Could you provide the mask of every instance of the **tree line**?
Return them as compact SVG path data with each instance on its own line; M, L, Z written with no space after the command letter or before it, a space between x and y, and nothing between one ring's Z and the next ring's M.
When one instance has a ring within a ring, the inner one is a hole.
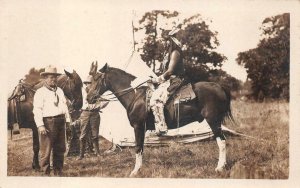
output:
M170 30L170 25L181 29L175 37L183 44L184 63L187 77L191 82L206 81L211 81L216 82L230 89L233 95L238 97L245 96L249 99L260 101L267 99L282 99L289 100L289 79L290 49L290 17L289 13L282 14L268 17L263 20L260 28L262 37L258 42L257 47L237 54L236 63L245 68L247 72L247 79L244 83L222 70L223 63L227 63L227 57L216 50L220 44L218 40L218 32L210 29L211 20L204 20L200 14L196 14L187 18L179 19L180 12L174 11L167 11L155 10L153 11L144 13L134 28L134 32L142 32L144 37L139 41L134 41L138 47L137 49L141 56L141 59L158 75L162 74L162 64L165 54L165 48L161 40L161 36L166 35ZM42 70L35 70L33 67L25 77L25 81L33 84L39 80L39 74Z
M237 54L236 62L247 70L247 81L244 83L222 70L223 63L227 63L227 57L215 50L220 44L218 40L218 32L211 30L209 26L212 20L204 20L200 14L196 14L187 18L180 20L179 17L180 13L176 11L169 11L155 10L150 12L146 12L139 20L138 24L134 29L135 32L143 32L145 37L135 43L139 45L138 50L141 55L141 59L159 76L162 72L162 64L165 50L161 40L161 37L170 31L170 25L181 29L175 37L183 44L182 52L183 50L185 68L187 77L191 82L204 81L213 81L219 83L225 87L229 87L232 92L237 92L241 93L242 90L249 90L245 94L247 97L255 100L262 100L270 98L275 99L289 99L289 74L290 22L288 13L265 18L262 22L261 31L262 38L257 45L257 47Z

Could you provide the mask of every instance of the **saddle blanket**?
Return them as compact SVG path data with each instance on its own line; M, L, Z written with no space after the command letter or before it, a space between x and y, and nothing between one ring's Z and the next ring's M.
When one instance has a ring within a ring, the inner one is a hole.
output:
M183 86L175 93L173 97L174 99L174 104L177 104L181 102L187 102L195 98L196 98L196 96L193 90L191 83L187 83L189 84Z
M183 85L178 91L177 90L173 96L171 96L168 102L169 102L173 101L175 105L176 104L184 102L187 102L196 98L196 96L193 90L191 83L187 83L189 84ZM147 107L148 111L150 110L149 103L150 105L150 100L152 96L153 91L151 90L153 89L148 89L146 93Z

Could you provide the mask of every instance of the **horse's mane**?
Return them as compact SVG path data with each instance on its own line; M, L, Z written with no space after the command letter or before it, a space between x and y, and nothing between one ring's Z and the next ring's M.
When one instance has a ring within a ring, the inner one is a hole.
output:
M110 67L109 66L109 71L116 72L118 73L126 76L129 77L129 78L131 81L137 78L135 77L137 76L131 75L133 74L128 73L125 71L118 68Z
M75 70L73 76L77 77L75 79L75 83L77 86L77 84L81 87L83 87L83 83L80 77L76 71Z

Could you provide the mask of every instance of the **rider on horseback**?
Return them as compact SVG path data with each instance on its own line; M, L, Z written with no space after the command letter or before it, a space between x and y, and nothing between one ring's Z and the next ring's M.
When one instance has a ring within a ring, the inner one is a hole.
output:
M165 38L168 45L167 50L168 50L167 54L167 61L163 62L163 74L158 77L151 80L153 83L158 84L158 88L154 91L150 101L150 106L153 112L155 119L155 125L156 133L159 135L165 134L167 131L168 127L167 127L164 115L164 106L168 100L171 94L180 87L183 79L184 74L184 70L182 50L181 51L182 46L180 42L174 36L180 29L174 29L167 34L169 35Z

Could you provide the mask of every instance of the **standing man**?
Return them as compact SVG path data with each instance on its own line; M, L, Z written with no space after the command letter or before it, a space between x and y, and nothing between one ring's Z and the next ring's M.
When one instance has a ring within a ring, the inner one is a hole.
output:
M62 173L64 161L64 152L66 151L65 138L65 123L70 123L70 118L65 96L64 95L63 90L56 86L57 78L60 74L58 73L56 68L52 66L47 66L41 76L45 78L44 85L36 91L34 98L33 105L33 110L35 122L38 128L39 134L40 147L41 157L41 169L45 175L50 175L50 160L51 150L53 153L53 165L54 175L62 176Z
M100 117L99 113L101 109L106 107L110 101L106 101L100 100L94 104L89 104L87 101L87 94L90 88L90 85L92 81L93 78L90 74L84 81L85 89L83 92L84 101L82 109L82 112L80 116L81 125L80 130L81 130L80 135L80 155L78 159L78 160L82 160L84 157L85 150L86 146L87 138L90 134L87 132L91 131L92 140L95 151L96 156L100 156L99 143L99 135L100 121Z

